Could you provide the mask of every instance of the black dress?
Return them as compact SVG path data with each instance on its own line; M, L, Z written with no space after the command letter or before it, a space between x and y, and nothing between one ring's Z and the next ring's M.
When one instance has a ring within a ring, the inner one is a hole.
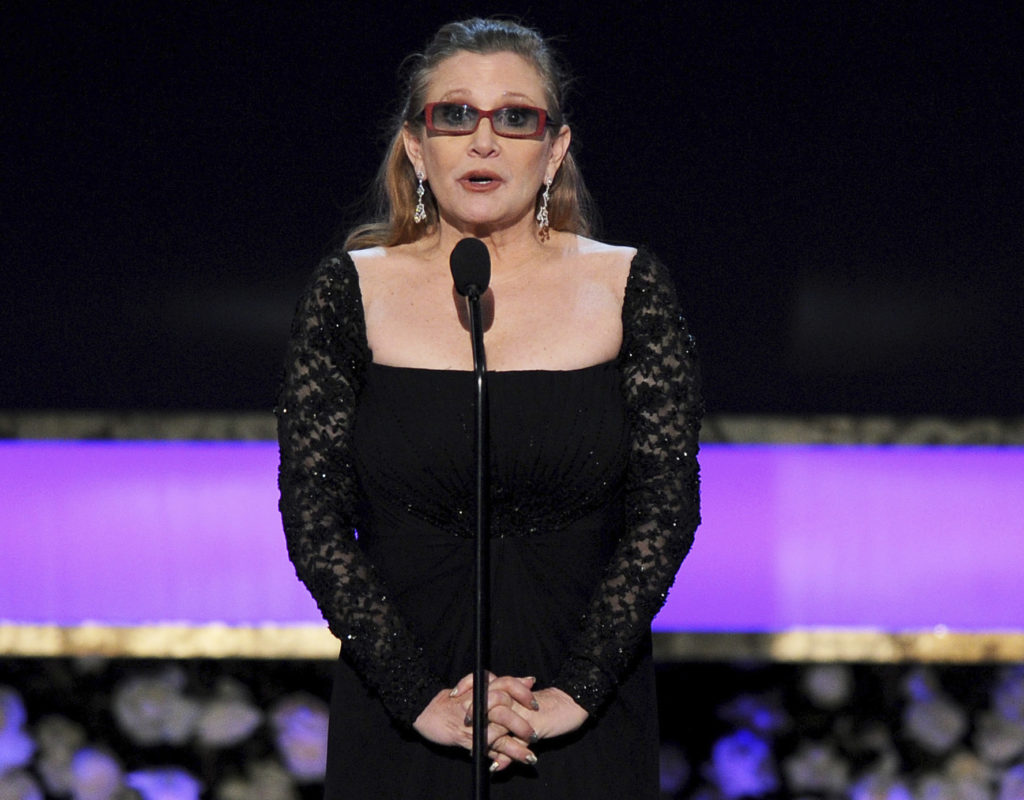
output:
M617 360L577 370L490 373L492 457L492 670L498 674L537 676L536 689L557 685L592 714L579 732L536 744L537 767L515 764L493 778L492 798L657 798L658 735L649 627L690 545L699 520L696 452L701 406L692 344L679 315L669 277L657 261L641 250L631 265L623 310L624 340ZM316 273L295 318L286 379L278 406L281 453L281 507L291 558L342 645L332 700L326 798L455 798L471 796L472 772L466 751L427 744L410 726L434 695L473 670L473 375L468 372L389 367L373 363L366 341L357 273L347 254L328 258Z

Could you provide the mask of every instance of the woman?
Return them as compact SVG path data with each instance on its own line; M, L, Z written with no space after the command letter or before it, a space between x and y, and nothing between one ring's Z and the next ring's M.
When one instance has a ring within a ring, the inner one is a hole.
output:
M448 263L453 246L466 235L481 238L490 250L493 277L484 299L492 436L492 666L488 714L494 798L656 798L658 739L649 629L699 524L696 451L701 405L693 351L664 268L649 254L588 239L587 196L571 153L562 100L564 80L546 44L534 31L506 21L476 19L444 26L412 67L405 107L380 176L384 200L380 221L354 230L344 248L321 263L297 311L279 409L281 507L290 555L342 646L332 701L326 797L432 798L470 796L473 537L472 355L461 302L454 294Z

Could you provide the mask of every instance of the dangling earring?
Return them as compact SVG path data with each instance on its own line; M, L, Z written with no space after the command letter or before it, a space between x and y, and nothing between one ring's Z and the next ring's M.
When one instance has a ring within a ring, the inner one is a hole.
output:
M427 215L423 199L425 193L424 182L424 174L417 171L416 176L418 181L418 185L416 190L417 198L417 203L415 207L413 219L415 223L421 223L426 219Z
M548 206L550 198L550 190L552 183L552 178L547 178L545 182L545 188L541 200L541 204L536 216L538 224L538 233L539 237L542 241L546 241L549 237L549 223Z

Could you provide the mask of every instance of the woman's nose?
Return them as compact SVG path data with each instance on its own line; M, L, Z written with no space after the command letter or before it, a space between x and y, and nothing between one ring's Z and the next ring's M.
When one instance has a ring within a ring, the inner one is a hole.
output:
M476 129L471 136L471 147L473 151L482 156L487 156L496 152L499 148L498 137L494 132L491 120L486 118L480 120Z

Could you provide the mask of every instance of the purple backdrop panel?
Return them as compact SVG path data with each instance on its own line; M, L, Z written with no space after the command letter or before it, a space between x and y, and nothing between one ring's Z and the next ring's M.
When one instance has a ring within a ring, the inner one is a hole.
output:
M0 480L5 488L2 518L3 554L0 564L0 618L24 622L72 624L88 620L112 624L135 624L158 621L247 623L320 620L314 603L296 578L287 556L277 508L277 448L267 443L35 442L0 445Z
M946 626L958 630L1024 629L1024 601L1019 587L1024 561L1024 449L755 446L706 446L702 452L704 524L655 627L659 630L771 631L811 625L874 627L892 630ZM0 519L0 619L28 623L77 623L138 624L157 621L256 623L317 622L321 617L288 563L276 507L276 447L270 443L0 442L0 481L4 496Z
M771 631L800 626L852 626L899 630L944 625L957 630L1024 629L1024 448L981 448L750 445L707 447L702 451L703 523L655 627L659 630Z

